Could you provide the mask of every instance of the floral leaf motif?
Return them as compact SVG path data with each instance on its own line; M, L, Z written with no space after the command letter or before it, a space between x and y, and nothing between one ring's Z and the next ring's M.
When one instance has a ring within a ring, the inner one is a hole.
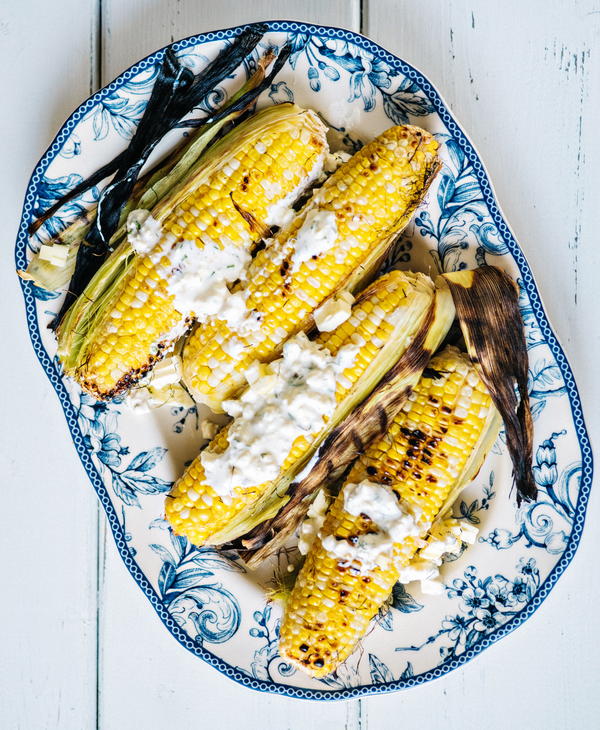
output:
M159 544L150 544L149 547L154 552L162 559L163 563L170 563L175 566L176 561L169 551L163 546Z
M440 640L445 642L439 649L440 657L442 662L458 656L519 613L522 608L536 593L540 585L540 573L534 558L525 559L521 558L516 565L517 573L512 580L498 574L484 578L479 578L477 569L471 565L464 570L464 578L456 578L446 588L448 598L459 598L458 613L444 618L438 631L424 640L421 644L406 647L397 647L395 651L417 651Z
M227 559L216 551L210 549L206 550L202 549L197 555L192 555L191 560L200 563L206 569L215 571L222 570L233 572L245 573L246 569L240 563L236 562L232 559Z
M447 170L443 170L440 179L437 195L439 206L444 211L452 200L455 190L455 184L453 175Z
M197 632L195 639L199 644L205 641L212 643L226 643L237 631L241 621L241 613L239 605L235 597L231 592L219 585L206 585L189 589L183 594L186 599L191 599L196 605L196 611L190 611L188 615Z
M394 681L394 678L392 672L385 663L373 654L369 654L369 665L371 682L374 684L382 684Z
M213 643L221 643L230 639L238 630L241 619L241 611L235 596L215 580L213 569L224 569L227 560L224 556L218 563L207 556L206 562L202 562L203 551L192 546L187 539L178 537L169 529L169 536L174 553L159 544L154 543L149 546L163 561L157 578L158 588L161 599L180 626L200 644L206 641ZM162 530L163 526L161 521L151 526ZM205 552L209 556L216 554L215 550L210 549Z
M156 447L147 451L143 451L133 458L128 467L128 471L147 472L151 470L165 456L167 449L163 447Z
M383 93L383 105L386 115L396 124L406 124L410 121L409 116L416 117L429 115L435 111L430 101L424 96L418 93L418 87L407 78L402 81L397 90L391 93Z
M127 470L119 474L120 478L130 487L139 494L148 495L153 495L168 492L172 486L173 482L169 481L137 471L131 471Z
M393 616L391 611L388 606L383 606L375 616L375 621L383 630L388 631L393 631Z
M54 236L61 232L69 222L97 201L99 194L98 188L94 187L85 193L66 204L53 216L44 223L32 238L28 245L32 250L36 250L35 241L43 241L48 237ZM71 174L54 178L43 176L36 189L36 197L32 213L33 217L39 217L52 205L65 195L83 179L80 175L71 172Z
M451 137L445 135L444 142L446 148L449 154L452 163L455 170L459 171L463 168L465 161L465 157L464 152L458 143Z
M407 664L405 668L400 676L400 679L403 680L408 679L414 676L414 671L413 666L411 662L407 662Z
M63 157L68 159L77 156L81 153L81 141L79 136L74 132L72 132L67 139L64 144L59 153Z
M170 589L175 580L176 574L176 567L170 562L165 562L161 567L158 578L158 584L159 590L162 595L165 595Z
M120 474L115 471L111 471L111 480L113 489L117 497L123 501L127 505L132 506L141 507L139 500L136 494L136 490L134 489L122 479Z
M473 513L479 510L479 502L476 498L469 506L464 500L461 500L459 508L460 515L473 524L480 524L480 518Z
M262 646L255 650L253 660L250 667L250 675L256 678L271 681L277 681L277 675L287 677L295 673L295 668L289 663L283 660L279 654L278 647L280 628L280 622L277 618L273 624L269 625L271 614L271 605L267 604L262 611L255 611L252 618L259 626L248 629L251 637L264 640Z
M403 613L410 613L420 611L423 607L423 605L417 602L408 592L403 584L397 581L392 591L392 595L391 606Z
M169 589L178 593L184 592L190 588L197 587L205 578L213 576L212 572L193 566L181 570L177 570L175 577Z
M105 99L92 111L92 125L95 141L103 140L108 135L111 126L123 138L130 139L133 135L147 104L146 99L131 103L130 99L116 94Z
M184 537L176 535L172 530L169 530L169 536L176 555L179 563L185 555L186 555L190 548L189 541Z
M280 81L272 84L268 95L272 102L276 104L294 101L294 95L292 90L288 86L285 81Z

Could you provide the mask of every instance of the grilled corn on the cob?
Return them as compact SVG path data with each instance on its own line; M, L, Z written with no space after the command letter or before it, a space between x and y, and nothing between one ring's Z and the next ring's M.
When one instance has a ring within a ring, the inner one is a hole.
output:
M268 366L254 366L254 371L262 368L263 378L251 377L251 386L242 396L241 403L250 407L229 426L219 433L210 445L196 458L176 484L166 501L166 514L176 533L185 535L196 545L221 543L232 540L272 514L268 511L282 505L275 492L280 496L326 436L373 388L386 371L401 357L429 317L436 293L432 281L425 275L392 271L374 282L355 302L349 319L331 332L321 334L313 348L318 347L327 355L325 362L346 357L347 363L336 368L316 367L299 377L300 368L292 367L292 378L287 384L283 375L289 376L288 355L296 353L295 339L288 341L284 348L284 357ZM278 447L276 439L283 437L288 412L294 420L303 419L316 403L320 405L329 397L322 418L303 424L300 429L291 431L292 441ZM265 478L272 466L269 452L271 448L282 449L269 477ZM257 461L257 452L261 452L257 465L257 479L249 476ZM233 401L232 416L241 409L240 402ZM224 471L215 471L214 462L224 465ZM260 397L258 409L253 399L257 392ZM329 391L324 386L329 376L331 380ZM293 412L299 402L300 412Z
M390 128L363 148L334 172L293 221L281 230L256 257L250 267L244 293L247 316L254 325L248 332L243 328L233 328L217 317L199 326L189 337L183 352L183 373L185 383L197 399L219 411L222 401L243 387L245 370L252 361L268 362L277 356L286 338L312 325L312 313L326 299L341 289L353 290L366 271L381 258L391 237L402 229L421 200L438 166L437 143L431 135L417 127L401 126Z
M205 315L204 307L224 292L226 284L243 275L251 248L320 171L326 151L325 127L314 112L301 110L293 105L282 105L264 110L236 128L213 148L206 160L201 159L191 179L160 204L159 225L132 221L138 230L132 230L130 236L139 252L126 272L111 288L95 325L73 352L69 321L63 324L59 333L59 353L67 374L73 375L84 389L99 398L110 398L127 389L152 367L183 333L193 317ZM91 288L112 269L110 260L91 283Z
M315 541L299 574L286 607L280 635L280 654L315 678L327 675L348 657L398 580L400 570L409 563L435 518L451 504L457 493L475 475L498 432L500 419L489 395L470 359L449 346L433 359L418 385L384 437L374 442L354 465L344 486L329 511L319 537Z

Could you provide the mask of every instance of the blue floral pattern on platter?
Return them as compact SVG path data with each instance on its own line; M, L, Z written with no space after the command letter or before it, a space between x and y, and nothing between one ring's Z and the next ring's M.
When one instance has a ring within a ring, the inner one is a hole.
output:
M118 402L99 404L62 377L55 359L55 344L46 326L58 301L21 281L33 347L61 402L75 446L101 502L123 560L169 631L182 645L232 679L255 689L302 698L336 699L407 688L434 679L463 664L522 623L537 609L573 557L582 532L592 475L592 458L576 385L563 352L548 324L530 269L501 212L480 159L435 89L418 71L364 37L345 30L278 21L270 23L264 46L292 40L295 48L287 65L260 102L264 104L292 101L315 108L327 119L339 144L353 150L392 123L416 123L432 131L440 141L443 169L388 263L415 268L458 269L488 262L502 267L518 281L530 360L529 387L535 421L535 476L541 499L517 508L510 487L510 469L502 434L474 483L461 495L453 514L480 527L478 544L443 566L444 594L425 596L413 585L397 586L354 655L329 678L313 681L288 665L276 652L281 610L266 600L264 586L273 575L270 566L251 576L232 555L197 549L171 533L161 515L164 493L201 442L198 430L201 408L163 408L142 420ZM23 268L34 249L97 199L98 189L68 205L29 240L26 228L33 217L125 145L143 112L163 51L159 51L131 68L76 109L36 167L27 190L16 247L16 267ZM198 72L241 27L191 37L173 44L184 63ZM206 101L212 108L253 69L254 57ZM165 143L165 149L178 141L174 132Z

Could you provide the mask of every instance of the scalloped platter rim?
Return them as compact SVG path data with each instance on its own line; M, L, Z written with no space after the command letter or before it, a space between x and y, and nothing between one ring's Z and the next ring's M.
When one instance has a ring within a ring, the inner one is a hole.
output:
M75 448L105 511L119 552L133 577L175 640L230 678L256 690L309 699L342 699L409 688L440 677L471 659L532 616L574 556L582 531L592 478L592 455L576 384L563 351L549 325L530 268L501 211L481 159L436 90L419 71L365 37L344 29L272 20L266 38L279 47L292 36L295 51L271 88L261 98L262 104L292 100L318 110L336 131L336 140L351 145L374 136L392 123L416 123L437 134L445 166L395 251L395 264L421 269L470 267L486 262L501 266L519 281L530 361L529 383L535 422L534 474L541 493L537 503L516 508L510 488L510 467L501 436L480 473L455 506L455 515L479 527L478 543L443 569L444 590L440 596L423 595L415 585L395 589L390 606L379 614L358 650L332 677L314 681L291 668L276 654L280 608L267 603L262 586L277 565L251 577L233 556L197 549L171 534L161 516L164 492L199 445L198 410L164 407L144 419L128 412L122 403L98 404L62 377L55 357L56 345L46 327L59 301L21 280L32 345L61 402ZM31 219L123 147L140 119L163 53L162 49L141 60L83 103L67 120L35 168L27 188L15 252L17 268L23 269L38 244L98 197L95 189L51 219L33 240L26 233ZM244 26L192 36L172 44L183 62L197 72ZM225 93L250 70L246 64L224 86ZM162 144L162 152L177 141L172 133Z

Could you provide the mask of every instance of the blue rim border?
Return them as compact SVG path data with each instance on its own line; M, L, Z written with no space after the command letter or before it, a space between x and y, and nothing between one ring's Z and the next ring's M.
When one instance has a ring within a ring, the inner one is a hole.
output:
M482 162L470 141L451 114L436 89L418 70L359 33L329 26L321 26L282 20L265 22L271 32L307 33L348 41L374 54L415 82L431 102L453 137L461 146L472 164L493 220L504 239L523 277L523 283L542 333L558 364L565 382L582 457L582 475L572 530L566 549L528 605L507 623L478 642L459 657L413 677L377 685L364 685L353 688L322 690L303 688L252 678L236 667L227 663L203 647L197 646L173 619L131 555L115 510L100 476L84 444L76 413L62 379L42 344L32 283L19 278L24 296L28 329L34 350L61 403L76 450L104 509L119 553L135 581L151 603L162 622L180 644L231 679L251 689L302 699L323 700L349 699L410 688L438 678L461 666L525 622L543 602L574 556L582 534L593 475L593 456L584 420L579 393L568 360L550 326L528 263L501 212ZM27 229L31 219L37 188L43 174L58 153L69 134L86 113L102 99L135 75L160 59L165 51L162 47L125 71L116 79L87 99L66 121L36 166L28 184L15 249L16 269L24 269L27 264ZM171 44L176 51L200 43L228 39L240 33L247 25L194 35Z

